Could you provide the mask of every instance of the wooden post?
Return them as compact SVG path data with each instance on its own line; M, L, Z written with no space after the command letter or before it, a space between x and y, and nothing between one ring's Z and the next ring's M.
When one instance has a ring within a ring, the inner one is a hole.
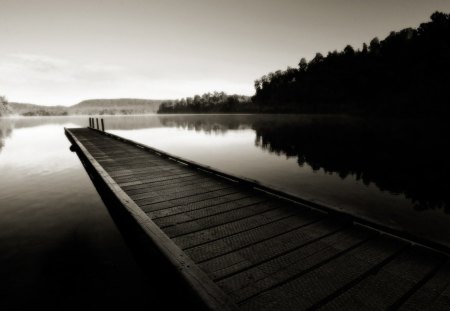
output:
M96 120L97 129L99 129L99 122L97 117Z
M101 122L102 130L104 133L105 129L104 124L104 120L102 117Z
M89 127L92 128L92 119L93 118L89 117Z

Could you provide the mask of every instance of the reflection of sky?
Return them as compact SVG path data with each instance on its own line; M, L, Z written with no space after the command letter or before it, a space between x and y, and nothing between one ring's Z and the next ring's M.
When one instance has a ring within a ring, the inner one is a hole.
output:
M0 170L1 174L0 183L0 224L2 224L3 233L9 229L20 232L19 228L27 227L32 222L35 228L41 226L64 226L58 223L59 217L67 218L67 209L74 211L83 205L88 205L90 201L95 205L100 203L99 199L91 185L85 181L87 177L77 156L69 150L70 144L64 135L63 126L50 124L33 127L14 129L11 136L5 140L5 145L0 154ZM66 125L73 126L70 122Z
M30 119L0 120L0 125L7 125L13 130L12 135L4 139L4 147L0 152L0 268L1 281L7 285L6 294L3 290L2 310L8 310L9 300L13 301L14 309L27 309L22 304L43 302L51 309L62 309L48 305L72 301L74 296L80 306L90 305L95 301L100 305L107 301L117 304L123 299L128 303L121 304L129 306L129 301L137 301L137 298L152 291L143 281L142 277L101 200L85 171L77 155L69 150L70 144L64 134L63 126L74 126L74 118L30 118ZM18 300L19 292L21 297L29 297L25 300Z
M0 168L3 170L13 167L15 171L21 173L21 177L25 178L27 175L44 174L53 173L67 169L73 166L73 157L59 144L64 143L69 147L70 145L65 138L61 126L53 125L45 125L32 128L14 129L11 139L7 139L7 143L4 149L0 154Z

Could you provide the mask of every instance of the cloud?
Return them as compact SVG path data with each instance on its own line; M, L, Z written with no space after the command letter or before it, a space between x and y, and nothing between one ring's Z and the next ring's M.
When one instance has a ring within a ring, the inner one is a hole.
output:
M33 82L44 81L57 83L90 82L96 78L113 79L122 73L123 69L117 66L94 64L74 63L64 59L32 54L11 54L4 58L0 63L0 79L7 79L8 81L25 82Z
M2 58L0 62L0 93L6 95L12 100L23 101L44 104L73 104L79 98L84 98L83 94L87 89L88 93L95 94L92 90L97 88L101 90L107 87L114 88L126 75L124 68L113 65L107 65L96 63L77 63L64 59L32 54L11 54ZM74 96L77 92L79 96Z
M222 90L232 93L248 94L251 90L247 85L216 76L212 77L209 73L202 77L201 70L188 75L186 68L176 68L177 62L165 68L158 61L143 67L127 67L104 63L83 63L66 59L33 54L8 54L0 60L0 95L6 95L9 100L47 105L71 105L88 98L101 98L130 97L159 99L176 98L191 96L195 94L217 90Z

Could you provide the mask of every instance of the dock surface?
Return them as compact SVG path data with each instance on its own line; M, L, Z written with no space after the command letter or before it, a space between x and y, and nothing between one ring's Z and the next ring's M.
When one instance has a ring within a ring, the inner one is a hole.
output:
M447 254L364 225L354 219L284 198L276 190L272 193L265 188L164 153L147 146L106 133L87 128L66 129L66 134L90 173L95 174L116 199L115 208L120 209L139 227L157 251L174 269L182 282L197 296L204 309L229 310L305 310L311 309L328 310L450 310L450 267Z

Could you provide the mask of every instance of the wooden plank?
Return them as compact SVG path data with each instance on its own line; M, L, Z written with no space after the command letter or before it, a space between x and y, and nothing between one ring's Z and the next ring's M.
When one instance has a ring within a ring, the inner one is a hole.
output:
M236 301L245 310L292 310L313 308L332 309L372 309L401 308L408 311L432 305L434 309L448 309L450 298L450 263L438 270L441 257L399 239L384 235L378 236L378 232L355 225L348 219L315 212L301 204L295 204L276 198L276 194L298 202L294 197L258 184L250 180L242 179L110 134L86 129L65 130L70 140L78 146L105 185L114 193L127 213L140 225L179 273L210 309L234 309ZM275 195L263 193L252 188L259 188Z
M239 190L235 188L226 188L224 189L220 189L204 193L176 198L164 198L147 201L143 200L140 205L144 212L148 212L158 210L164 208L169 208L181 205L185 205L206 200L223 196L234 193L239 192Z
M235 215L242 213L243 217L235 216L231 216L231 219L238 219L263 211L276 208L276 207L266 203L267 199L250 195L249 197L243 197L236 200L230 201L223 203L205 207L170 215L165 217L152 218L162 229L170 226L175 228L179 234L184 234L195 231L199 228L204 226L198 226L200 219L209 218L205 221L207 222L211 221L210 225L214 226L214 222L211 216L217 216L227 218L229 214ZM150 216L158 211L147 213Z
M209 243L185 250L186 252L196 263L199 263L207 261L241 249L256 243L282 235L300 228L306 225L317 221L320 219L314 214L305 214L299 215L294 215L276 222L265 225L245 232L245 234L241 233L234 235Z
M433 273L440 263L442 263L443 258L437 254L418 247L411 247L388 263L375 273L370 275L360 282L351 288L322 306L319 310L335 310L339 309L354 310L379 310L384 309L388 306L392 306L411 291L418 284L431 273Z
M323 264L359 245L376 235L376 232L362 229L357 227L350 227L321 237L308 243L301 243L291 250L282 254L278 253L274 253L271 259L257 264L248 269L242 271L219 281L218 284L235 302L240 302L284 283L295 275L299 275Z
M174 174L166 173L160 174L159 173L157 177L150 177L142 179L131 181L119 183L118 184L122 187L140 185L148 184L156 182L171 180L177 179L179 178L191 176L196 176L195 172L188 172L186 173L178 174Z
M234 201L243 199L253 196L247 192L238 192L227 194L221 196L209 198L200 201L184 204L172 206L160 209L153 209L152 211L148 211L146 214L154 220L155 220L173 215L179 214L196 210L210 207L214 208L214 206L229 203L233 204ZM224 209L229 209L225 205Z
M431 310L439 310L438 303L432 309L431 307L439 297L446 289L450 287L450 263L447 262L436 272L432 278L428 281L414 293L400 306L399 310L405 311L410 310L410 311ZM446 306L447 310L450 305L450 296L445 298L447 301L443 304Z
M174 197L179 194L180 195L185 194L197 194L218 189L230 188L232 186L228 183L225 183L218 180L213 181L209 180L205 180L199 183L192 184L176 187L164 187L157 189L148 188L146 192L129 195L136 201L158 197L162 197L167 196Z
M131 194L133 193L137 193L146 192L147 188L170 187L176 187L179 185L183 185L187 184L200 182L208 178L201 175L194 174L189 176L180 178L160 181L149 184L145 184L128 186L122 187L126 192Z
M400 240L382 236L382 237L370 240L362 245L313 270L298 277L293 276L292 280L279 286L259 294L243 302L240 306L242 310L304 310L312 307L340 289L368 276L372 271L376 271L394 257L405 248L406 243Z
M323 237L334 233L341 230L347 226L347 222L340 222L333 219L326 218L319 221L308 224L297 229L258 243L246 247L220 257L215 258L200 264L200 266L209 276L215 280L219 280L241 272L252 267L281 256L307 244L317 240Z
M445 289L439 294L433 302L429 304L426 310L441 311L448 311L450 308L450 285L447 285Z
M162 191L158 193L147 193L144 197L139 199L135 199L136 203L143 206L154 204L156 203L183 199L192 197L196 197L192 199L196 200L198 196L207 195L208 197L217 195L217 193L222 193L219 191L227 191L236 192L237 190L229 185L223 184L224 185L220 185L211 186L207 188L197 188L181 191L177 191L173 189Z
M198 219L193 221L183 222L179 224L172 224L166 227L161 226L168 235L173 238L185 235L186 234L191 233L229 223L262 213L263 212L275 209L275 207L269 204L266 204L261 203L250 204L241 208L231 210L226 212L214 214L210 216ZM225 233L223 236L224 237L228 236Z
M145 180L152 177L156 176L161 177L159 176L176 175L181 174L192 173L192 171L181 168L166 169L162 168L157 168L153 173L143 172L131 175L132 176L126 176L113 178L119 183L124 183L132 181L141 180Z
M157 166L166 167L181 167L175 163L174 163L160 159L156 159L151 156L150 158L148 154L144 157L129 159L119 160L113 157L105 158L99 162L105 168L113 172L119 170L126 168L132 168L136 169L140 167L146 167L144 166L153 167L159 167Z
M174 266L175 270L191 289L193 293L196 293L203 303L206 308L213 310L237 310L236 306L190 259L186 257L184 252L177 247L161 230L158 226L151 221L145 214L126 194L103 169L99 163L90 154L71 132L66 129L67 134L83 153L89 163L96 171L104 183L118 199L129 214L145 231L149 238L170 263Z
M105 167L104 166L105 170L109 173L109 175L115 179L119 177L123 177L132 175L137 174L150 174L153 172L158 172L162 170L170 171L177 170L177 167L170 165L162 166L164 165L143 165L141 166L135 167L129 166L126 168L122 168L118 170L110 170Z
M159 184L153 184L146 187L132 188L125 191L130 195L134 195L146 193L149 191L155 191L168 189L172 188L179 189L186 187L204 183L210 181L209 177L203 176L196 176L188 178L175 180L173 181L163 182Z
M196 225L190 225L188 233L185 231L180 235L173 237L168 232L168 234L179 247L183 249L190 248L242 232L282 219L286 217L294 215L297 211L290 209L275 208L264 211L262 213L247 215L231 222L226 222L228 219L221 214L203 218L185 224L185 225L194 223ZM176 226L178 232L180 226ZM247 212L249 208L243 209ZM235 213L228 213L234 215Z

